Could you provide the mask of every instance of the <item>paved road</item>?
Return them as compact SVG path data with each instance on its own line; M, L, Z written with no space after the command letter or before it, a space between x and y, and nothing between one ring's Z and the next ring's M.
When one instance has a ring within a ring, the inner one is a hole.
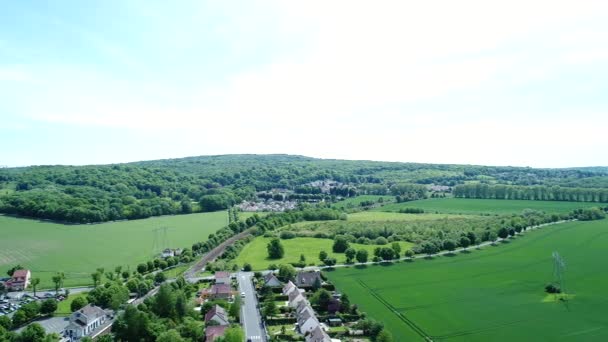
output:
M255 290L252 283L253 272L238 272L236 275L240 292L244 292L244 298L242 298L241 313L241 319L246 338L251 340L252 342L259 341L266 342L266 333L262 326L262 320L261 315L258 309L258 303Z

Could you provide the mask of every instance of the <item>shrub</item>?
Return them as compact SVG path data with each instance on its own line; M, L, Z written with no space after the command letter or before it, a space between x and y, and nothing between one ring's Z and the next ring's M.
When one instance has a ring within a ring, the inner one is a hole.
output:
M282 231L280 234L280 238L283 239L292 239L296 237L296 234L294 232L288 231Z

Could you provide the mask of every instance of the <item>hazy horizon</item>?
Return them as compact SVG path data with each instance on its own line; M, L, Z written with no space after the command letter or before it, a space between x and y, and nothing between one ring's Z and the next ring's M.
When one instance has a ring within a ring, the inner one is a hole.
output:
M112 0L52 2L19 1L5 4L0 19L0 131L0 165L14 166L60 164L85 165L175 158L200 155L285 153L326 158L449 164L506 165L549 168L608 165L606 131L608 117L608 49L601 43L608 40L607 1L518 1L498 3L477 0L424 3L346 1L297 3L276 1L240 2L185 1L176 3Z
M155 159L137 160L101 163L79 164L65 164L60 163L50 164L11 165L0 165L0 168L15 168L39 166L81 166L104 165L126 164L162 160L184 159L189 158L228 156L236 156L240 155L249 156L255 155L260 156L291 156L326 160L360 161L383 162L405 163L420 164L453 165L489 166L490 167L521 167L528 168L545 169L545 167L536 167L524 165L497 165L483 164L461 163L440 163L397 160L356 159L351 159L324 157L320 157L296 154L278 153L268 153L264 154L252 153L234 153L232 154L220 154L198 155L162 158ZM602 168L608 168L608 165L583 165L581 166L547 167L546 169L566 169L589 168L599 167Z

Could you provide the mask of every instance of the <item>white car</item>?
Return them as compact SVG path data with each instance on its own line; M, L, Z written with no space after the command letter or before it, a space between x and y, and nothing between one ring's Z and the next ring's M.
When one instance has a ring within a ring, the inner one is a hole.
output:
M245 296L245 292L241 292L241 297L244 298Z

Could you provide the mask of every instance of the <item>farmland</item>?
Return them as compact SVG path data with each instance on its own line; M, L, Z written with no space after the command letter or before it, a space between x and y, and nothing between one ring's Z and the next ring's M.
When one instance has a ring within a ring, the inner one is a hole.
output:
M419 260L387 266L372 266L362 269L353 268L341 269L327 273L339 290L349 294L351 301L356 303L373 318L381 320L392 333L396 341L423 340L412 326L436 341L501 341L528 340L533 336L538 340L568 340L603 341L608 339L608 319L604 313L608 300L608 276L605 271L608 267L608 261L605 257L605 247L608 243L608 220L589 222L573 222L556 225L527 233L505 244L451 257L439 257L432 260ZM557 251L566 259L565 288L571 299L565 302L555 300L544 293L544 286L553 280L553 262L551 257L552 251Z
M103 267L109 269L119 265L133 267L139 263L148 260L163 247L189 247L193 242L204 241L209 235L227 224L227 214L223 212L218 212L159 217L139 220L115 222L87 225L70 225L4 216L0 216L0 226L2 230L0 241L0 271L3 275L9 267L20 264L31 269L35 277L41 277L41 287L51 287L51 276L58 271L66 272L65 286L89 285L91 281L90 275L96 268ZM162 227L167 227L165 239ZM160 246L165 240L168 246Z
M298 262L301 254L304 254L306 258L306 263L316 265L320 263L318 256L320 251L326 251L329 257L335 257L338 263L345 263L346 257L342 254L337 254L332 252L333 240L328 239L310 238L298 238L283 240L281 242L285 250L285 255L280 259L276 259L272 260L267 258L267 251L266 247L271 238L257 237L251 243L247 244L239 255L235 260L235 263L241 266L245 263L250 263L254 270L262 270L267 269L270 264L277 264L294 263ZM371 257L373 254L373 250L378 245L366 245L351 243L350 246L357 250L362 249L366 249ZM405 242L400 242L403 251L411 247L412 244Z
M575 209L589 207L600 205L596 203L574 202L547 201L511 200L483 199L439 198L428 199L401 203L391 203L373 210L384 211L397 212L401 209L410 208L418 208L423 209L427 212L433 212L457 214L494 214L498 215L509 214L518 214L527 209L542 211L549 213L567 213Z

